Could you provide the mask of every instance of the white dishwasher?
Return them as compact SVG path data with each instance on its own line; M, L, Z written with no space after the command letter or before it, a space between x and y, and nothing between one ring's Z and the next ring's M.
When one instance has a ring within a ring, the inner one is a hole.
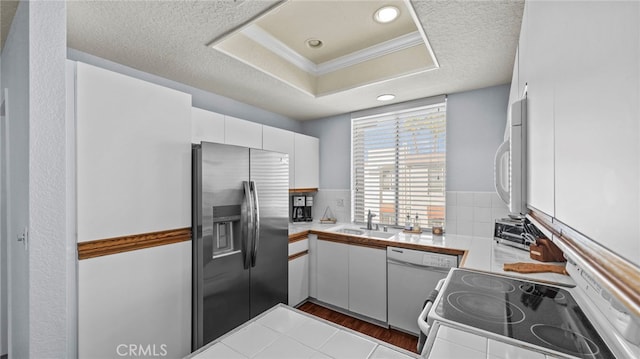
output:
M418 336L420 332L418 327L417 320L423 308L425 299L436 287L438 281L446 277L450 269L458 267L458 256L393 247L387 247L388 301L388 323L392 327Z

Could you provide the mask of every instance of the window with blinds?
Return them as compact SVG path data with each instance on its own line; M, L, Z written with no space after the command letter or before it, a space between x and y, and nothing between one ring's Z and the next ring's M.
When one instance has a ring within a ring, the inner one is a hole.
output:
M446 101L437 104L379 115L352 118L352 176L354 193L353 208L353 217L356 222L365 222L369 210L377 216L375 221L385 225L404 226L408 215L413 222L417 214L422 228L444 224L445 212L446 140Z

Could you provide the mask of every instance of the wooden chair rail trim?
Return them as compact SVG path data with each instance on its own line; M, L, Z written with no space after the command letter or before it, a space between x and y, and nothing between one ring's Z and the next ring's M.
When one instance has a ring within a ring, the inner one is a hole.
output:
M289 193L313 193L318 192L318 188L291 188L290 190L289 188Z
M131 251L158 246L166 245L191 240L192 234L190 228L177 229L126 236L91 241L78 243L77 248L79 260L109 255Z
M561 222L533 209L528 216L534 224L541 226L553 235L552 241L566 254L573 260L589 269L589 273L596 276L601 284L638 318L640 318L640 272L639 268L625 259L603 247L594 241Z
M303 240L308 238L309 231L305 231L303 232L298 233L290 235L289 234L288 240L289 238L289 243L292 243Z
M310 252L307 250L303 250L305 251L300 252L290 255L289 254L288 260L291 261L308 254Z

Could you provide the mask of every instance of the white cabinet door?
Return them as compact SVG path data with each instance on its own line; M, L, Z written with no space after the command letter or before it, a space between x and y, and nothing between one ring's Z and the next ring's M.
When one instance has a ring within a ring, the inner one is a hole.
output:
M319 188L319 139L314 137L295 133L295 173L294 178L295 184L294 188L302 189L303 188Z
M257 123L236 118L229 116L225 116L225 143L233 145L262 149L262 125Z
M266 150L281 152L289 155L289 187L294 189L294 171L295 173L294 164L295 163L294 156L295 149L294 138L294 132L289 131L268 126L263 126L263 149Z
M309 237L309 296L313 298L317 298L317 244L318 242L317 235L313 234L309 234L308 239Z
M289 261L289 269L288 304L291 306L296 306L309 297L309 254L304 255Z
M361 246L349 245L348 257L349 277L348 283L349 285L349 310L356 313L385 322L387 321L387 280L386 257L386 251L381 249L375 249Z
M575 6L573 2L557 4L557 12L564 14L564 19L571 18L571 26L564 25L557 35L562 46L555 47L560 66L557 76L555 111L556 180L555 184L556 218L636 264L640 264L640 165L640 112L639 108L640 48L640 3L634 2L582 2Z
M225 143L225 119L224 115L194 107L192 108L191 125L191 139L192 143L197 144L203 142L201 141L219 143Z
M348 263L349 255L349 245L321 240L317 240L317 299L344 309L349 309L349 282L348 273L349 267Z
M527 204L554 217L554 83L557 77L553 75L557 70L557 66L554 56L556 46L554 33L559 31L558 26L554 26L546 19L556 16L555 12L547 14L544 7L540 7L536 4L528 4L526 22L523 26L523 32L521 36L524 52L520 58L520 72L519 76L522 87L518 95L522 97L525 82L528 89L527 130ZM539 16L546 13L544 17Z
M191 96L181 92L83 63L77 63L76 84L77 235L80 242L172 229L191 227L191 125Z
M145 345L155 343L158 352L164 344L167 358L182 358L191 352L191 240L173 244L82 260L78 264L78 358L114 358L120 344L120 353L126 353L127 344L134 343Z

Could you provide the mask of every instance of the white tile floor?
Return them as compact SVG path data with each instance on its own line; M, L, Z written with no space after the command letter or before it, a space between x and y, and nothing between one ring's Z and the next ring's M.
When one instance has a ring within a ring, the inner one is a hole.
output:
M418 358L416 355L374 339L283 305L278 305L267 312L187 357L191 359L227 358L232 359L267 359L271 358L284 359L290 358L301 359L388 359L403 359Z

